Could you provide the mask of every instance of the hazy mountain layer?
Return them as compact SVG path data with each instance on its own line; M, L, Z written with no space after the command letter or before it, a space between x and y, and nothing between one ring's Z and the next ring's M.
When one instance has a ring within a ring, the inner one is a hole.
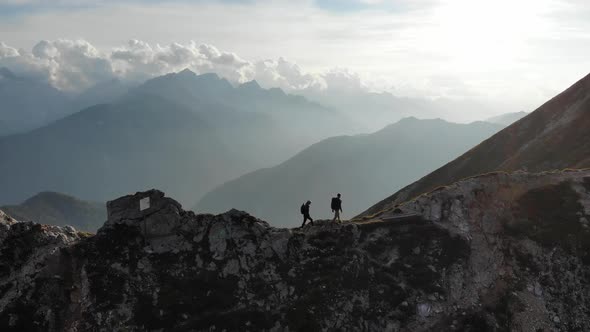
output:
M34 129L67 115L71 113L69 102L69 98L64 94L48 84L28 79L20 78L15 75L6 68L0 68L0 136L4 136L25 131Z
M67 195L53 192L42 192L30 198L18 205L2 206L0 210L2 210L15 219L22 221L32 221L43 224L63 226L68 225L75 227L76 229L93 232L97 230L103 224L106 219L106 207L104 203L99 203L83 201Z
M162 187L176 194L181 200L191 202L208 190L225 180L251 169L248 165L233 157L214 130L193 111L162 98L138 94L113 104L95 106L26 134L11 136L0 139L0 155L9 157L0 159L0 183L11 190L0 191L0 202L7 204L18 203L38 192L48 190L66 193L86 200L105 201L110 197L127 193L142 188Z
M539 171L557 169L590 167L590 74L519 121L501 131L458 158L370 208L365 214L373 214L383 209L399 203L440 186L449 184L463 178L496 170L520 170Z
M327 218L330 214L330 199L338 192L342 193L344 216L351 217L361 212L364 208L384 195L411 182L450 160L499 130L500 126L483 122L468 124L456 124L438 120L422 120L408 118L370 135L344 136L329 138L311 146L287 161L275 167L259 170L226 183L206 195L195 207L195 211L219 213L234 208L243 209L268 220L278 226L293 226L301 224L299 206L308 199L312 200L311 215L316 218Z
M492 117L485 120L485 121L493 123L495 123L503 125L508 126L524 117L529 113L522 111L521 112L507 113Z
M156 95L169 99L197 112L216 129L232 151L255 164L258 168L276 164L285 160L310 145L330 136L346 134L356 130L359 126L340 112L309 101L303 97L285 94L281 89L262 89L255 80L235 87L226 80L219 77L215 74L207 74L197 75L188 69L178 73L173 73L149 80L131 92Z

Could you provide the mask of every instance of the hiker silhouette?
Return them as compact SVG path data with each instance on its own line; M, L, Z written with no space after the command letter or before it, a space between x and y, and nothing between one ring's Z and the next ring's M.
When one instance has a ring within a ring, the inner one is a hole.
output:
M341 222L340 215L341 210L342 212L342 205L341 194L339 193L338 192L337 197L332 197L331 206L332 212L334 212L334 217L332 221L335 222L337 218L339 222Z
M302 222L301 228L305 226L307 220L310 220L311 225L313 225L313 219L311 218L309 210L310 210L311 201L308 200L307 202L302 205L300 211L302 215L303 213L303 224Z

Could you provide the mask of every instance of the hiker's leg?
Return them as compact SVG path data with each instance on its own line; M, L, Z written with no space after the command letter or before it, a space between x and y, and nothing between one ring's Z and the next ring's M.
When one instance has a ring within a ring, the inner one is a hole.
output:
M304 215L303 223L302 223L301 227L302 229L305 225L307 219Z
M313 219L309 216L309 219L311 223L311 225L314 225L314 223Z

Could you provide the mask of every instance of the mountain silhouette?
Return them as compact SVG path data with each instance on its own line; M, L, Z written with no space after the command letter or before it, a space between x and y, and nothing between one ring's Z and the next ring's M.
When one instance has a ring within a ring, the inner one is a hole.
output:
M368 209L363 215L373 214L389 206L394 205L441 186L450 184L463 178L493 171L511 171L522 170L535 172L558 169L590 167L590 106L590 74L547 102L525 117L486 140L461 156Z
M351 124L336 111L308 101L303 97L288 95L278 89L265 90L253 81L236 87L215 74L198 75L188 70L151 79L133 89L117 81L110 82L114 86L128 92L119 93L108 84L98 85L86 95L80 95L73 103L81 104L100 100L100 95L111 102L90 107L27 133L3 137L0 141L0 153L11 157L0 161L0 181L14 189L0 193L0 204L15 204L38 192L47 190L66 193L82 199L100 201L135 190L151 187L163 188L172 193L184 203L194 204L207 191L228 180L256 169L281 162L306 147L334 133L347 131Z
M230 82L214 73L210 73L198 75L186 69L180 72L164 75L147 81L135 89L131 89L131 94L135 93L156 95L173 101L197 112L220 133L220 137L225 137L229 147L233 152L251 160L257 168L279 163L312 144L330 136L341 135L352 131L359 126L348 117L337 111L309 101L304 97L286 94L280 89L263 89L255 80L234 87Z
M249 167L233 157L215 131L192 110L160 97L147 95L134 95L114 103L94 106L29 133L0 138L0 155L8 157L0 159L0 182L3 188L11 188L0 192L0 203L17 203L38 192L50 190L69 194L86 200L105 201L110 197L142 188L160 186L178 194L184 202L189 202L228 178L247 171Z
M414 181L500 130L501 126L483 122L467 124L455 124L440 120L421 120L414 118L406 118L375 133L366 135L332 137L315 144L278 166L259 170L228 182L208 193L194 208L199 212L223 212L232 208L243 209L268 220L279 226L293 226L301 223L298 207L308 199L312 200L311 212L313 217L329 217L330 198L338 192L343 193L344 215L351 216L361 212L363 208L392 191Z
M62 226L69 225L81 230L94 232L103 225L107 217L106 212L106 207L104 203L100 203L83 201L71 196L53 192L42 192L30 198L18 205L2 206L0 209L15 219L22 221L32 221L44 224Z

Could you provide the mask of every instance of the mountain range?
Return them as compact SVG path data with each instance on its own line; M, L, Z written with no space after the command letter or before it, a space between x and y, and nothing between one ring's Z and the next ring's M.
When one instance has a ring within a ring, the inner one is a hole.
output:
M277 89L266 90L251 82L236 87L214 74L197 75L190 71L184 71L152 79L137 87L128 89L121 97L116 97L113 91L100 90L115 101L108 103L95 105L31 131L0 138L0 154L10 157L0 160L0 184L13 190L0 192L0 204L15 204L41 191L57 191L86 200L100 201L138 189L163 188L172 193L184 203L194 204L205 193L221 183L258 168L278 163L320 139L347 131L354 124L334 110L326 108L300 97L288 95Z
M371 204L394 190L399 189L449 161L500 130L503 126L482 122L467 124L457 124L438 119L432 120L421 120L414 118L406 118L370 135L340 136L326 139L309 147L278 166L258 170L228 182L210 192L194 207L194 211L219 213L235 208L251 212L279 226L295 226L301 223L298 213L299 205L308 200L312 201L312 216L320 218L330 216L329 200L339 192L343 194L343 209L346 216L354 216Z
M0 138L0 154L11 157L0 160L0 182L10 190L0 192L0 202L7 203L18 202L40 191L59 191L85 200L105 201L110 197L139 188L164 187L189 201L228 177L250 169L231 155L225 145L212 128L201 119L197 113L173 102L156 96L134 95L112 104L96 105L29 133Z
M587 75L569 88L553 98L525 117L494 135L459 157L368 209L363 215L371 215L441 186L447 185L464 178L494 171L515 171L519 170L537 172L557 169L590 167L590 96L590 75Z
M169 74L149 80L135 89L131 89L131 94L135 93L155 95L171 100L197 112L217 130L221 137L225 137L228 147L236 153L244 153L246 159L250 159L257 165L253 169L279 163L294 155L295 153L324 138L344 134L359 128L355 122L336 109L328 108L300 96L290 95L277 88L263 89L255 80L234 87L229 81L211 73L198 75L189 70L185 70L178 73Z

